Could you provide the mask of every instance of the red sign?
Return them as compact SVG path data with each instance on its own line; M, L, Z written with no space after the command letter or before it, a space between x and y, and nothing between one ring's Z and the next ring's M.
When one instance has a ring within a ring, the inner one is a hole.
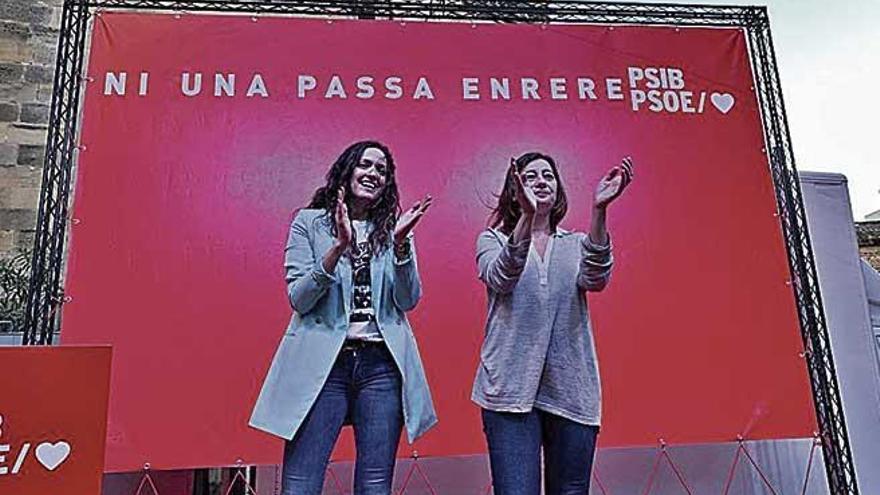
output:
M293 210L304 206L341 150L358 139L379 139L393 150L404 208L429 192L436 202L415 232L424 297L410 317L437 405L439 425L415 445L421 456L485 452L478 408L469 401L486 315L485 287L476 277L475 242L489 215L486 205L500 189L511 156L538 149L555 157L568 193L569 211L562 228L587 230L590 200L597 179L626 155L636 162L636 181L608 213L617 264L607 290L589 296L604 388L601 446L655 445L660 437L672 443L811 436L815 424L796 311L744 34L740 29L625 26L557 26L369 21L333 21L251 16L101 13L96 19L90 54L83 123L66 292L73 300L64 306L62 341L115 345L107 466L112 471L139 469L146 461L159 468L279 462L280 442L246 426L254 401L290 315L282 271L283 248Z
M0 493L14 495L61 493L68 495L93 495L101 493L101 481L103 475L111 352L110 347L0 347L0 361L3 365L4 378L0 403Z

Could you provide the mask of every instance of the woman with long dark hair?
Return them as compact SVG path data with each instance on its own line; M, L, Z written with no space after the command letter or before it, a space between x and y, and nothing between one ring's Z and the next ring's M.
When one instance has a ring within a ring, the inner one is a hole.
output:
M403 425L411 443L437 421L416 343L405 314L415 307L422 294L412 237L412 231L433 202L429 195L401 214L393 159L388 147L374 141L363 141L350 145L329 169L324 187L318 188L306 209L299 210L292 223L285 251L286 290L294 313L277 351L252 414L250 425L286 439L283 461L282 495L319 495L330 455L343 424L353 425L356 447L354 493L358 495L390 495L395 457Z
M531 152L510 161L502 192L490 220L490 227L477 240L477 266L488 293L488 316L472 398L482 409L483 428L487 439L495 495L537 495L541 493L541 455L543 450L545 495L585 495L589 492L590 475L601 413L598 366L585 293L604 289L612 269L611 241L606 228L606 209L626 189L633 177L632 161L627 157L600 180L591 203L592 222L589 233L569 232L559 226L570 206L555 161L546 154Z

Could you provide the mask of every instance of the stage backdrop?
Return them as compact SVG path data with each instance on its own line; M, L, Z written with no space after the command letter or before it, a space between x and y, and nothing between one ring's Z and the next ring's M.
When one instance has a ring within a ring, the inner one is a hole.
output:
M428 192L437 200L415 233L425 296L411 316L439 413L440 424L414 446L422 457L485 452L477 407L468 402L485 321L485 288L476 277L474 247L511 156L537 149L556 157L570 197L566 229L587 230L592 191L599 176L630 154L636 163L635 182L608 214L617 265L607 290L590 296L605 395L601 446L656 445L659 438L675 443L810 436L815 426L783 241L765 151L744 34L741 30L622 26L558 26L368 21L336 21L238 16L103 13L94 19L72 228L62 333L64 343L112 343L114 348L107 465L110 471L140 469L146 461L156 468L280 462L280 442L247 426L248 416L291 312L283 282L282 251L294 210L304 205L339 152L358 139L379 139L394 151L404 208ZM350 456L350 439L345 439L336 457Z

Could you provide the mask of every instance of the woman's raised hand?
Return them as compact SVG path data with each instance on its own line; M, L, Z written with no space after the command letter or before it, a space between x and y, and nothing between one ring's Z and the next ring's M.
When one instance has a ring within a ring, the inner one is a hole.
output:
M394 232L394 243L399 244L403 243L407 236L415 227L432 204L433 199L430 195L426 195L423 199L418 201L410 208L403 213L398 219Z
M513 175L515 188L515 198L520 207L523 215L528 216L534 216L537 209L537 200L532 190L525 186L524 182L519 172L517 171L515 159L511 157L510 165L510 169L509 173Z
M345 187L340 187L338 191L336 204L334 214L334 218L336 229L336 241L339 246L343 248L347 248L351 242L353 236L351 223L347 206L345 202Z
M594 207L599 208L605 208L612 202L619 197L632 181L634 176L632 157L625 157L619 166L613 167L597 184L594 197Z

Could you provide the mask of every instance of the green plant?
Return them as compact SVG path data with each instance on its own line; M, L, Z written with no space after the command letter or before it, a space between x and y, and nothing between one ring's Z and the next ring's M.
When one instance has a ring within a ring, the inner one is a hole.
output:
M12 321L12 327L4 330L19 331L23 328L31 268L31 251L21 251L11 256L0 259L0 320ZM0 327L0 331L5 329Z

